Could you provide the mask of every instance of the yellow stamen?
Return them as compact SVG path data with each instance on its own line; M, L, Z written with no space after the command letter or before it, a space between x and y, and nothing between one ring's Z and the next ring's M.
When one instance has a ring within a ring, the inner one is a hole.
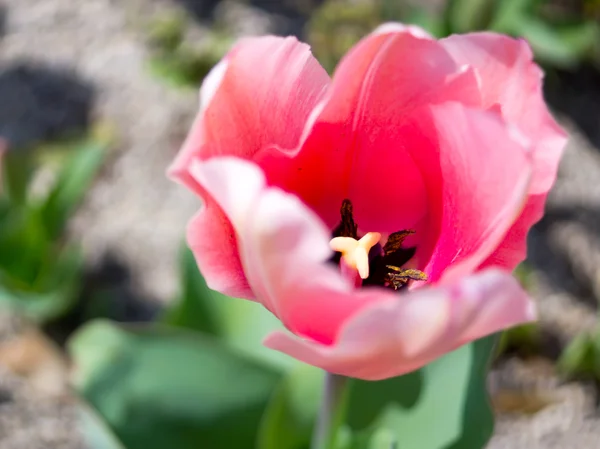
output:
M378 243L381 238L381 234L377 232L369 232L359 240L349 237L335 237L330 242L330 246L332 250L340 252L345 263L350 267L357 270L362 279L367 279L369 276L369 250Z

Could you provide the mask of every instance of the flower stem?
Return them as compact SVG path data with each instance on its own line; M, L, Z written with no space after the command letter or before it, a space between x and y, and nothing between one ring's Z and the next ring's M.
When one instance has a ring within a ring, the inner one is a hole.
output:
M344 421L347 402L348 378L330 373L326 373L325 377L323 393L320 410L315 427L312 440L311 449L334 449L335 442L339 427Z

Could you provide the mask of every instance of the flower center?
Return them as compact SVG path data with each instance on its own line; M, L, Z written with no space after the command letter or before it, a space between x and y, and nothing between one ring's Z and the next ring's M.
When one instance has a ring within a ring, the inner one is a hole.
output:
M419 270L410 268L402 268L415 254L416 248L402 248L403 243L407 236L415 232L411 230L404 230L393 233L389 236L387 241L382 247L380 243L381 234L377 232L369 232L360 238L358 236L358 227L354 220L351 201L346 199L342 202L341 211L341 221L334 231L330 246L336 253L332 261L338 263L342 261L350 268L357 271L364 285L378 285L390 288L394 290L399 290L408 285L410 281L427 281L427 275Z

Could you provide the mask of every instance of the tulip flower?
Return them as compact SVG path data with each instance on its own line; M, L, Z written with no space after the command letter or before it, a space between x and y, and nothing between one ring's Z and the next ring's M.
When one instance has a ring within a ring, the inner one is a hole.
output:
M204 205L188 226L188 241L209 287L225 294L259 302L282 321L287 330L273 333L264 340L267 346L335 374L373 380L397 376L416 369L470 341L535 318L534 304L510 273L526 255L526 236L532 225L542 217L546 196L554 181L566 137L549 112L541 94L542 75L525 41L487 32L451 36L437 41L417 27L386 23L349 50L331 78L311 54L309 47L293 38L257 37L241 39L205 79L200 92L200 110L188 137L170 170L170 175L201 197Z

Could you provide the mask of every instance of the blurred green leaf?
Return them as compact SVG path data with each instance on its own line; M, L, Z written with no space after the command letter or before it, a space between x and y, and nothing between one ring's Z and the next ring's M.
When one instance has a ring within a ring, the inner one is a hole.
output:
M517 30L523 19L528 17L530 15L532 6L534 0L498 0L496 4L496 8L488 27L490 30L503 33L513 34Z
M26 205L17 205L10 202L0 218L0 268L6 275L25 286L32 286L39 275L41 266L52 250L52 242L48 241L43 223L37 210Z
M106 152L107 143L103 141L89 140L70 152L64 165L58 174L56 183L41 206L40 212L49 237L53 239L58 238L63 231L68 219L89 188L104 159Z
M20 149L13 149L3 153L0 165L2 186L0 192L8 197L13 204L24 204L27 197L29 183L32 176L34 167L31 152Z
M119 327L104 321L96 321L81 329L68 344L76 369L74 379L75 386L87 401L100 413L127 449L163 449L167 448L188 449L248 449L255 440L261 415L280 377L278 373L221 345L215 340L182 329L145 327L129 328Z
M486 29L492 17L495 6L495 0L448 0L446 4L446 8L444 13L447 31L447 34L458 33L464 33L472 31Z
M574 67L581 57L577 48L571 45L550 25L539 19L533 18L523 18L514 25L513 33L523 37L529 42L538 60L560 67Z
M32 284L24 283L18 279L12 278L0 268L0 307L8 307L19 311L33 321L41 323L60 317L70 309L76 300L80 285L83 262L81 253L73 248L66 248L56 258L47 260L41 267L40 273L36 282Z
M228 51L233 43L231 36L219 31L213 31L207 38L205 45L198 47L182 42L174 48L155 51L149 62L149 69L154 75L163 79L176 87L184 88L197 87L211 70Z
M258 438L257 449L306 449L310 444L315 417L320 404L324 374L322 370L306 365L299 365L296 369L292 370L281 382L271 400L263 417Z
M583 333L574 338L563 351L558 362L558 370L569 377L575 377L579 376L600 378L600 332L594 333Z
M600 23L593 21L589 21L580 24L563 26L557 30L561 38L570 49L576 54L578 58L583 59L589 54L593 53L594 49L600 49Z
M101 416L87 404L80 402L77 406L83 435L90 449L127 449L108 426Z
M370 434L371 441L369 447L381 447L379 440L390 441L390 435L395 437L398 449L482 449L491 436L493 429L493 416L486 389L485 380L497 336L491 336L464 346L417 371L403 376L379 382L353 381L348 410L348 425L359 440Z
M177 300L165 311L162 320L165 324L197 331L207 334L218 336L223 335L223 306L217 303L228 299L216 297L214 292L208 288L204 279L200 274L193 254L185 245L180 252L180 262L179 266L180 276L180 294Z

